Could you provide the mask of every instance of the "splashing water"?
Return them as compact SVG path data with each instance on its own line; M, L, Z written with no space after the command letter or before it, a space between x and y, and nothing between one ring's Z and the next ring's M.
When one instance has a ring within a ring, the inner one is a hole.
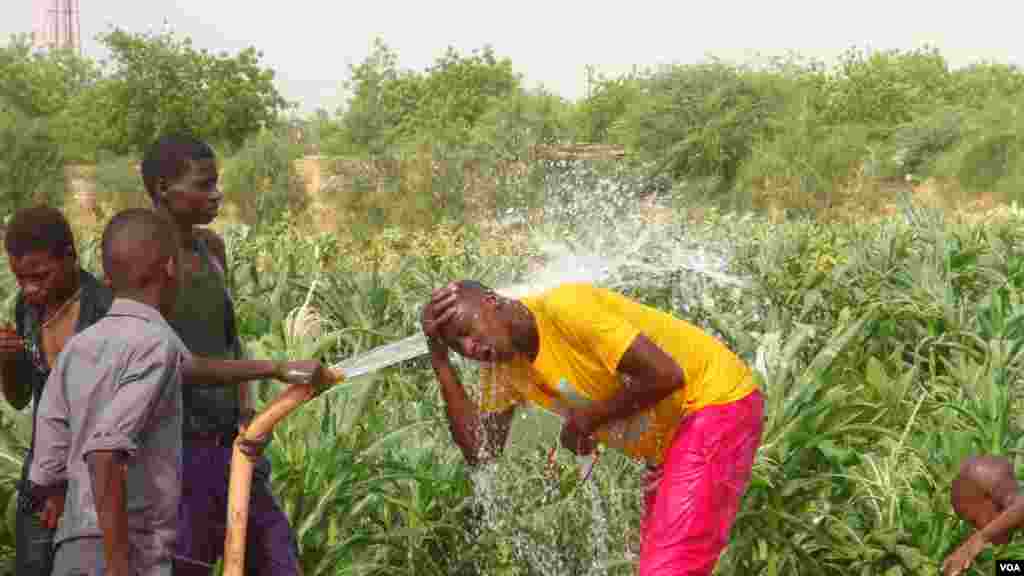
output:
M332 369L339 371L349 380L375 372L387 367L424 355L429 352L425 338L420 332L401 340L377 347L365 353L353 357L334 365Z
M662 235L654 228L641 233L630 245L612 241L610 246L593 247L588 250L575 250L566 243L546 242L539 245L547 264L531 274L529 280L496 289L501 295L516 299L532 296L566 283L575 282L589 283L610 288L636 287L642 284L658 282L662 276L686 271L707 276L720 284L746 286L744 280L727 274L723 271L728 261L705 250L663 250ZM425 337L419 332L401 340L383 345L332 366L350 380L429 353ZM630 233L620 230L614 237L626 238Z
M652 221L620 187L606 181L586 182L584 177L556 183L548 225L528 231L531 246L542 255L538 265L523 277L499 284L498 293L516 299L538 294L566 282L583 282L618 290L652 287L671 290L671 310L684 316L714 287L741 290L749 284L728 272L734 244L711 226L684 225L675 217L666 222ZM505 463L507 459L474 472L474 503L482 513L477 538L511 554L515 564L527 567L529 573L550 576L570 574L607 574L611 565L634 561L635 553L612 544L621 544L628 532L638 527L619 525L631 516L622 501L641 498L638 486L630 486L628 498L611 498L596 486L598 470L569 496L538 487L551 484L541 479L537 463ZM425 337L420 332L336 364L349 380L428 353ZM551 516L569 517L586 533L565 535L565 523ZM534 428L545 418L523 414L515 424ZM558 443L557 426L546 442Z

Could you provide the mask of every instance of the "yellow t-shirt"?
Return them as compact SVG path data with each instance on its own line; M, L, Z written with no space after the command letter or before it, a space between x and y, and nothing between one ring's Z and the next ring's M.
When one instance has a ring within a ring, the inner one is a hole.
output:
M561 415L570 407L585 407L589 402L605 400L615 394L624 384L623 376L617 372L619 360L641 332L678 362L685 375L685 385L653 407L624 420L611 423L594 434L600 442L656 466L660 462L683 415L705 406L725 404L740 400L757 389L750 368L720 341L693 325L661 311L633 301L620 294L586 284L565 284L539 295L521 300L536 318L540 344L537 358L531 364L525 357L481 370L481 405L483 411L498 412L528 400Z

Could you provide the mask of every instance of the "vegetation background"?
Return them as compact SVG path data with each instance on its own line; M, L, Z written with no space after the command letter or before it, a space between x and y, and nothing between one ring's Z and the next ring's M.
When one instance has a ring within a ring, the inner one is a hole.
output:
M850 52L830 65L797 57L741 64L712 60L595 79L588 96L575 103L525 86L508 61L486 48L464 55L450 49L425 70L406 70L384 42L346 74L350 97L343 109L295 117L254 48L234 55L195 50L186 39L113 30L102 38L113 57L104 64L63 52L33 53L23 37L0 48L0 216L40 200L63 206L72 215L86 268L98 272L97 232L114 209L146 203L136 169L141 150L164 130L188 130L217 145L228 207L216 226L227 238L230 280L245 341L255 357L347 357L416 333L419 307L434 286L463 275L498 284L524 279L543 257L543 237L575 237L597 203L608 226L632 217L663 232L668 245L725 246L730 273L752 280L742 290L637 272L623 282L631 295L711 329L757 367L768 401L767 425L754 476L718 574L931 575L969 530L952 515L947 490L963 456L983 452L1007 455L1021 471L1021 354L1024 320L1023 215L1015 206L1024 183L1021 126L1024 76L1017 67L988 62L953 70L937 50ZM554 476L545 472L546 449L557 439L557 423L534 412L517 421L511 452L497 466L471 474L451 442L429 364L416 360L385 370L319 400L278 427L270 448L274 485L298 533L303 563L308 574L632 574L640 506L638 466L612 454L602 458L590 482L579 484L570 456L560 454ZM14 488L28 436L28 413L0 407L0 496L9 520L0 524L0 555L12 559ZM538 145L615 144L627 151L622 159L574 161L537 156ZM0 314L9 319L16 287L6 266L0 270ZM993 557L1021 557L1020 543L984 553L972 574L990 574ZM81 173L95 186L95 203L65 202ZM320 155L321 183L307 195L302 158ZM265 383L264 401L277 389Z

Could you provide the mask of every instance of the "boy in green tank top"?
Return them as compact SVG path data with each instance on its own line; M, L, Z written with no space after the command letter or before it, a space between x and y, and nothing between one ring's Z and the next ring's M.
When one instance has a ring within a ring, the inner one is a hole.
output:
M168 217L178 228L182 244L183 282L176 306L168 321L194 356L215 359L236 359L218 370L218 381L233 383L270 378L286 381L286 371L300 365L300 370L318 363L309 361L281 365L266 361L246 360L236 330L233 306L226 284L226 257L224 241L214 232L204 227L216 218L222 197L218 187L218 171L214 153L207 144L186 136L164 136L151 147L142 164L142 179L157 211ZM232 445L241 421L252 415L248 386L192 385L183 388L183 471L185 480L180 500L175 575L208 575L222 553L225 539L228 485ZM247 573L282 576L301 574L295 537L288 520L270 491L270 463L263 455L258 462L251 491L249 526L247 530Z

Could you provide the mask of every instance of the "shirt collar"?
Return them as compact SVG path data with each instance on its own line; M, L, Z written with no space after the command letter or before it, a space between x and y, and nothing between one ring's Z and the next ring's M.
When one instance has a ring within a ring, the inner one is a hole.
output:
M115 297L107 316L129 316L156 323L169 327L167 322L159 311L155 308L139 301L127 298Z

